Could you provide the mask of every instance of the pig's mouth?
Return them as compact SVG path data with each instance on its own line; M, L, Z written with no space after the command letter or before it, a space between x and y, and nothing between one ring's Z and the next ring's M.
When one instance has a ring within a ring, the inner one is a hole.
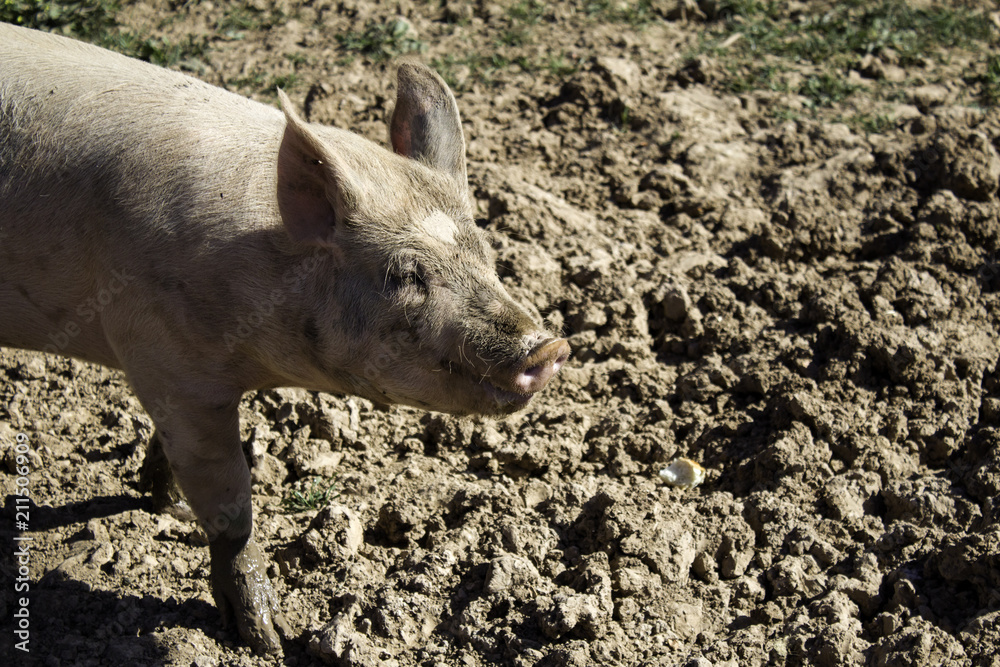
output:
M484 380L483 385L490 400L497 408L497 412L504 414L510 414L526 407L535 394L521 394L514 392L501 389L491 382Z

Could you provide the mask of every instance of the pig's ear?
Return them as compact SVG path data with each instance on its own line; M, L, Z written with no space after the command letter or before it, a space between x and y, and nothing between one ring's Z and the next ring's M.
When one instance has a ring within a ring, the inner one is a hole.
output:
M397 70L397 98L390 124L390 137L393 148L396 153L419 161L435 169L443 171L457 181L463 190L468 187L466 174L465 145L457 104L453 95L445 82L435 73L425 66L415 63L402 63Z
M291 102L285 93L279 89L278 94L286 119L286 126L279 150L277 169L277 198L280 215L291 238L296 241L328 246L333 245L333 233L336 225L350 215L357 205L356 189L351 179L350 169L316 136L296 113Z

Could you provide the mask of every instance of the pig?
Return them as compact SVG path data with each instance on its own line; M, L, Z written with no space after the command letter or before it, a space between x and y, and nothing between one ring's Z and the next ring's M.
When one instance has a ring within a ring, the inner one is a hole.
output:
M444 81L426 66L404 61L397 70L397 99L388 125L391 150L348 131L305 122L281 91L279 111L192 78L77 41L0 23L0 345L66 355L120 369L155 425L146 460L147 481L160 508L181 493L209 537L213 597L224 621L234 620L241 636L259 654L282 654L282 638L292 637L253 534L250 472L240 445L238 407L243 392L290 385L448 413L501 415L522 409L554 376L571 353L566 340L548 332L533 311L512 300L496 274L493 248L474 220L466 173L465 144L456 100Z

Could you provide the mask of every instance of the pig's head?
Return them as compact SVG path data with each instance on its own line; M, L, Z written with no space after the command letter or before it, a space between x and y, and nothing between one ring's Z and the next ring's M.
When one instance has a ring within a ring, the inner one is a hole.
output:
M379 402L400 403L444 412L502 414L521 409L549 380L570 356L567 342L546 332L537 317L510 297L496 274L494 252L483 231L474 224L466 177L465 146L455 98L440 77L421 65L405 64L399 67L397 100L389 130L394 153L349 133L302 123L285 97L281 97L287 122L279 157L278 203L284 226L292 240L319 254L326 269L317 278L315 302L305 306L302 317L314 364L329 383L315 388L354 393Z

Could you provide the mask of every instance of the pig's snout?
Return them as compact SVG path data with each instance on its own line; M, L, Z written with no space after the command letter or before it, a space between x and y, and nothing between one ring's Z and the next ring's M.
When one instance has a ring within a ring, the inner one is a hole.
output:
M566 339L546 339L534 347L527 355L504 370L495 369L483 378L494 405L492 411L505 414L521 409L526 406L533 396L543 388L566 362L570 354L570 347Z
M541 390L558 371L567 360L570 353L570 347L566 339L555 339L544 342L534 349L515 370L511 379L512 388L518 393L525 394L533 394Z

